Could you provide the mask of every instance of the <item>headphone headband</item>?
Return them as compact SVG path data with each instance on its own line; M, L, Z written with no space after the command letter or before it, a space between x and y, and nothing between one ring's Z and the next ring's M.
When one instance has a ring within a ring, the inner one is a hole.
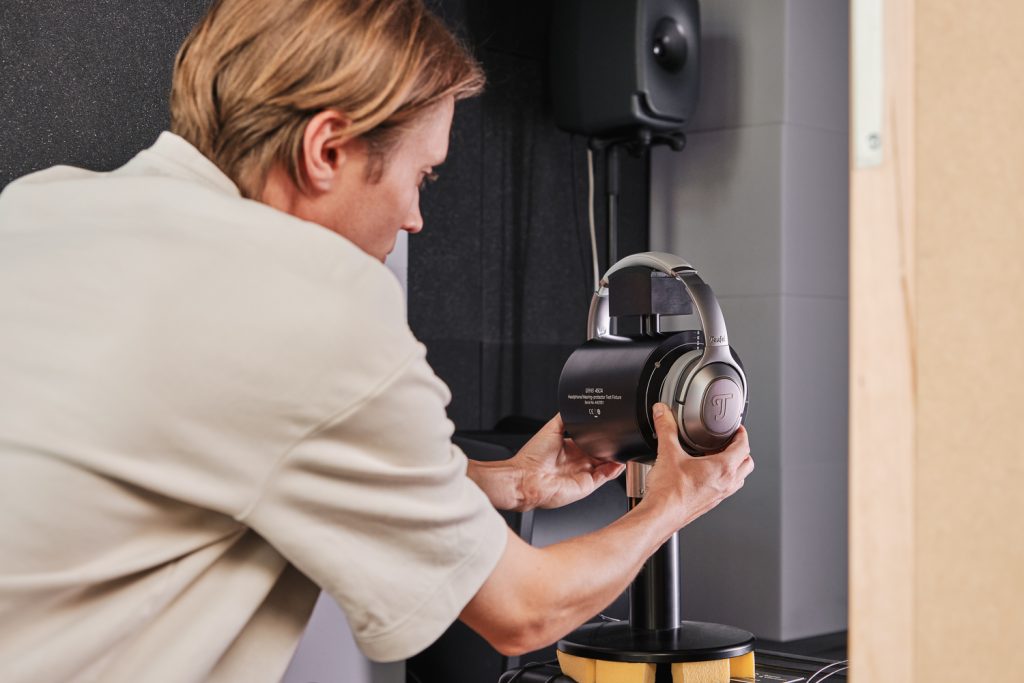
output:
M608 291L609 277L620 270L633 267L644 267L661 272L682 282L697 312L706 340L703 361L709 361L717 355L729 360L727 327L721 309L710 287L705 283L691 264L675 255L662 252L644 252L627 256L612 265L602 278L592 298L588 320L588 339L600 338L609 339L620 338L609 334L610 328L610 318L608 302Z

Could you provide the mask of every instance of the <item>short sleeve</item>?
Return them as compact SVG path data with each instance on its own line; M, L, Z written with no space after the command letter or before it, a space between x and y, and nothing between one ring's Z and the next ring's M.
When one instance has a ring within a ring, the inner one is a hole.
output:
M444 411L451 394L426 363L423 347L418 343L416 353L362 400L331 419L289 451L269 477L259 497L243 520L335 599L345 611L360 649L374 661L394 661L412 656L436 640L456 618L496 566L505 548L507 526L484 494L466 475L467 457L450 442L453 428Z

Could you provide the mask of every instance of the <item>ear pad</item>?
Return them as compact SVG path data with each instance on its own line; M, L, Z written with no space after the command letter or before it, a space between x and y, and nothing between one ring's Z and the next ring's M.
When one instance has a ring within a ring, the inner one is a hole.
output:
M735 367L726 363L716 362L705 364L699 363L704 351L697 350L686 353L677 360L669 372L662 386L661 400L673 409L679 429L681 443L688 454L699 455L719 450L729 442L740 426L745 404L744 381Z

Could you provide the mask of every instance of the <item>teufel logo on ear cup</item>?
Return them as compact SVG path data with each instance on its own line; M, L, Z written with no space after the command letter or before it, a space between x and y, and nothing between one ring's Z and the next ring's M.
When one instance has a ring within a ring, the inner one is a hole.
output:
M727 394L720 394L712 397L712 405L717 411L714 417L714 421L721 421L724 417L726 413L728 402L728 400L734 398L734 394L731 393Z
M741 416L742 404L737 398L739 388L735 382L725 377L720 377L709 384L705 391L701 413L702 422L708 431L715 434L724 434L733 432L737 427Z

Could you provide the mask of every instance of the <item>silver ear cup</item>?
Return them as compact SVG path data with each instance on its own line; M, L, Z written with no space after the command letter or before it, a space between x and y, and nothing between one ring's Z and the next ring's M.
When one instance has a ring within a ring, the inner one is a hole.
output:
M661 400L672 408L678 425L681 443L687 452L697 455L719 450L725 446L739 428L745 404L744 380L733 365L717 362L701 365L702 351L691 351L679 358L668 374L662 387Z

